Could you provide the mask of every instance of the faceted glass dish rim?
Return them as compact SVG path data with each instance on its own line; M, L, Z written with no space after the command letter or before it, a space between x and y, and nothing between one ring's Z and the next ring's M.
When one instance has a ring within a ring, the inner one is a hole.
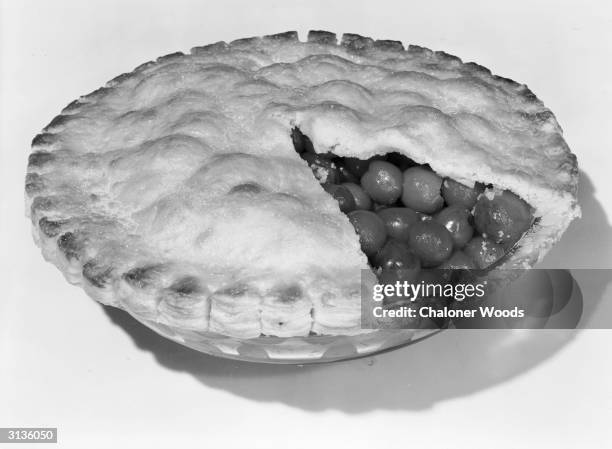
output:
M367 357L401 348L421 341L442 331L442 329L394 330L377 330L369 333L350 336L336 336L316 335L301 337L282 337L262 336L250 339L243 339L206 332L200 332L181 329L130 314L136 320L160 335L186 347L208 355L228 359L248 362L272 364L298 365L330 363Z

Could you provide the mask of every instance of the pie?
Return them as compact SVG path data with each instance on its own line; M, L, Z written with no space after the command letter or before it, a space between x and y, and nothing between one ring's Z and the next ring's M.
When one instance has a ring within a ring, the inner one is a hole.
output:
M33 139L26 180L27 210L32 222L34 237L45 258L99 302L123 308L137 317L173 327L246 339L262 336L353 335L367 332L360 325L360 287L397 268L415 274L435 267L526 268L536 264L580 213L576 197L578 175L576 158L569 150L555 117L526 86L493 74L486 68L443 52L345 33L338 44L335 33L311 30L305 43L293 32L218 43L160 57L108 82L105 86L72 102Z

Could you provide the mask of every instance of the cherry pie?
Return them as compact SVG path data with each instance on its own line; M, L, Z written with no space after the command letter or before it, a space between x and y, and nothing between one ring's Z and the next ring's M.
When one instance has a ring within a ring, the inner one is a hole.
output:
M520 268L534 266L580 213L576 198L578 174L575 156L569 151L555 117L526 86L492 74L488 69L439 51L345 33L340 42L329 32L311 30L305 43L293 32L193 48L189 54L174 53L142 65L69 104L33 141L26 181L27 209L33 223L34 237L45 257L97 301L126 309L138 317L170 326L243 338L262 336L349 335L367 332L360 327L360 287L399 269L416 276L432 268Z

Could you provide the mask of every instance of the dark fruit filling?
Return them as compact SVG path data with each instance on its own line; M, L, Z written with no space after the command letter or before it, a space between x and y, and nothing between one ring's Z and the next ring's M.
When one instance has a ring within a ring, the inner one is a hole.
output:
M532 215L530 207L516 195L508 191L504 191L498 194L488 193L479 196L474 209L474 221L476 228L482 235L507 248L512 247L528 229L531 225L532 219Z
M470 223L471 219L471 215L470 211L462 206L448 206L443 209L434 216L434 220L448 230L453 240L453 248L458 249L463 247L473 238L474 230Z
M437 267L452 255L453 247L453 238L449 231L442 225L432 220L425 220L414 224L410 229L408 242L410 246L421 260L423 266L430 267Z
M402 203L407 207L411 208L416 211L428 214L432 214L440 210L444 207L444 200L441 193L443 179L432 171L422 167L416 166L407 169L403 174L403 188L401 196Z
M375 156L367 160L337 156L332 153L316 153L311 140L295 127L291 135L296 152L306 161L325 190L338 202L340 210L347 214L359 237L362 249L377 272L381 281L414 280L428 272L427 268L460 269L486 269L497 263L510 251L534 222L533 209L514 193L478 183L471 187L438 175L427 165L420 165L398 152Z
M387 205L395 203L400 197L402 193L403 174L399 168L389 162L376 160L369 165L367 172L361 178L361 184L366 193L376 202L380 204Z
M380 268L383 270L418 270L421 264L419 259L413 250L405 243L390 238L376 254L373 259L375 266Z
M353 197L355 204L355 209L366 210L372 209L372 201L371 199L360 185L355 183L348 182L341 185L350 191Z
M387 236L384 222L376 213L366 210L355 210L348 214L349 219L353 225L359 237L362 249L367 256L375 256L382 248L385 243Z
M387 234L387 236L391 239L408 242L409 238L409 230L411 226L421 220L421 218L418 213L411 209L404 207L392 207L378 210L377 213L384 223Z

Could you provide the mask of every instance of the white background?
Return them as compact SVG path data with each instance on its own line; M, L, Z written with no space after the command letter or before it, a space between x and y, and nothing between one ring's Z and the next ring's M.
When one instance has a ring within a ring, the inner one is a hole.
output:
M612 268L612 231L607 217L612 211L612 64L612 15L606 1L456 1L318 1L128 2L90 1L2 1L0 32L0 96L1 102L0 221L0 426L59 426L60 447L78 448L137 447L195 447L304 448L308 447L537 448L612 448L612 359L612 331L502 333L498 332L446 332L416 345L368 359L317 367L258 366L210 358L175 345L134 324L126 315L103 309L75 287L69 286L55 268L45 263L32 242L23 208L23 182L30 139L71 100L98 87L111 78L157 56L211 42L296 29L304 38L307 29L323 29L398 40L445 51L490 67L493 72L524 82L555 112L569 144L578 156L582 173L580 198L585 213L545 261L548 266ZM609 301L612 292L606 285L585 287L585 301Z

